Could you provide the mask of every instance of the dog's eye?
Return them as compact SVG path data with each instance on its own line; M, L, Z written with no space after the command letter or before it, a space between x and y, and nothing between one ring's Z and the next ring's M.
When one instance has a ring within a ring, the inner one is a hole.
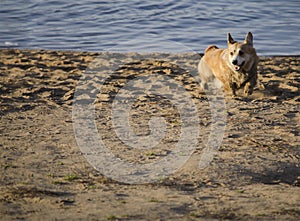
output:
M239 51L239 55L241 56L245 53L243 51Z
M232 57L234 53L232 52L230 52L230 54Z

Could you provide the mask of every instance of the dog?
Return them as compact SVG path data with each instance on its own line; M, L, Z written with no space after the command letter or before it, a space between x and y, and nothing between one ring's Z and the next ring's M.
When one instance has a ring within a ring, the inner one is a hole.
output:
M211 45L206 48L204 55L201 59L198 66L198 70L200 77L201 85L204 90L208 89L208 85L212 82L215 87L224 87L225 90L231 91L232 95L236 97L236 91L242 88L244 88L245 95L252 95L253 90L257 83L257 67L259 59L253 46L253 36L251 32L248 32L243 42L238 42L233 39L230 33L228 33L228 41L227 39L228 48L224 49L219 49L216 45Z

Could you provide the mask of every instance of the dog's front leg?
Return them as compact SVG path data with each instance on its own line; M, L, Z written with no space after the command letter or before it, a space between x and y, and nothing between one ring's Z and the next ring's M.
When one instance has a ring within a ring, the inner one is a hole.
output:
M244 94L247 95L251 95L253 92L253 88L250 82L247 82L245 85L244 90Z
M249 95L251 95L253 92L255 86L257 82L257 74L256 74L250 79L249 80L245 85L244 88L244 94Z
M236 97L236 93L237 87L236 83L232 82L229 84L229 86L231 90L233 98L234 97Z

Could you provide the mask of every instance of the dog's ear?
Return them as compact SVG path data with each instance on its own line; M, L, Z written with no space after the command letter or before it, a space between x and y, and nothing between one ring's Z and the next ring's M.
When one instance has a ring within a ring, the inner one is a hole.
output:
M251 32L248 32L245 38L244 43L249 45L252 46L253 46L253 36Z
M237 42L232 38L232 37L230 33L228 33L228 44L233 44Z

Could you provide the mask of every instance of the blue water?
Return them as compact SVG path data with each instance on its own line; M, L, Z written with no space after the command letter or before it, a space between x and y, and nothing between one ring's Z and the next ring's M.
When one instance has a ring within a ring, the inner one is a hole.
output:
M247 32L251 31L254 36L254 44L259 55L287 55L300 54L300 0L288 1L223 1L219 0L213 1L185 0L181 1L171 0L162 1L130 0L105 1L85 0L80 1L52 0L48 1L36 0L27 1L21 0L0 0L0 48L28 48L90 51L102 51L118 49L128 51L186 51L193 50L202 53L208 44L216 44L221 47L226 47L226 34L230 31L237 40L242 40Z

